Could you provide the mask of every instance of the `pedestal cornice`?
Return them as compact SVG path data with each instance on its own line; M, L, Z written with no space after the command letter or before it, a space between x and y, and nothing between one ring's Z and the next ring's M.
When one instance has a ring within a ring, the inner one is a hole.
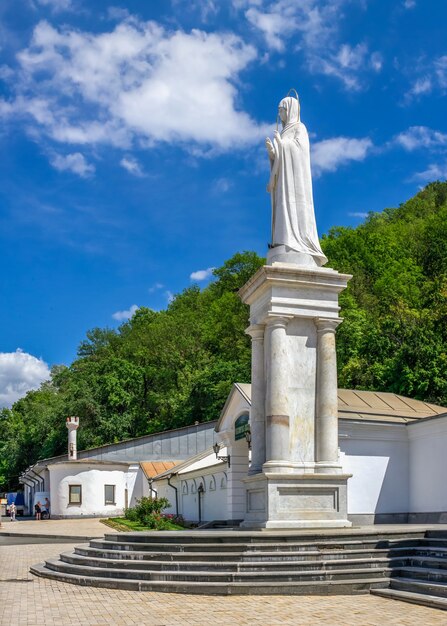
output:
M318 289L331 290L338 294L346 288L348 282L352 277L352 275L342 274L337 271L330 268L318 268L279 263L270 266L266 265L260 268L239 290L239 295L244 303L249 304L261 296L260 291L266 289L270 286L275 285L287 287L302 287Z
M275 264L271 266L264 266L240 289L239 294L243 302L250 305L250 321L252 325L266 324L268 318L272 316L289 318L294 317L312 319L339 319L338 294L346 287L350 276L328 268L311 268L303 266L280 264Z

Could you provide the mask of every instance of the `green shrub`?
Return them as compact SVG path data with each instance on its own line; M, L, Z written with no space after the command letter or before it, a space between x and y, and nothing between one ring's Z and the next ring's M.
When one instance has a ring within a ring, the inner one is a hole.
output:
M161 515L162 511L171 506L167 498L157 498L143 497L137 501L135 507L127 508L124 515L127 520L138 522L147 527L159 530L168 529L169 523L166 518Z

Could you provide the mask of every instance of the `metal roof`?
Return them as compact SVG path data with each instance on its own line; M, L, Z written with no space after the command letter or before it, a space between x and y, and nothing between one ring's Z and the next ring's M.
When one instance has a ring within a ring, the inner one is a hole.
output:
M181 461L147 461L139 463L144 473L147 478L152 478L164 472L173 468L181 463Z
M412 423L418 420L447 415L447 408L426 402L405 397L394 393L373 391L338 389L338 419L365 421L404 423ZM238 391L247 402L251 403L251 384L235 383L229 396L216 426L216 430L218 430L224 414L234 393Z

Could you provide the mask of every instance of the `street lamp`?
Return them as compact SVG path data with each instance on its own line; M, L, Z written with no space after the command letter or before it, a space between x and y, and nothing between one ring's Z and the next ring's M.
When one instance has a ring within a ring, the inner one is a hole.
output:
M251 450L251 439L252 441L251 434L251 430L249 429L248 428L245 432L245 438L247 442L248 446L248 449Z
M225 462L227 462L229 469L230 467L230 459L231 459L230 455L226 456L223 456L219 455L220 447L220 446L217 442L213 445L213 449L216 456L216 459L221 460Z

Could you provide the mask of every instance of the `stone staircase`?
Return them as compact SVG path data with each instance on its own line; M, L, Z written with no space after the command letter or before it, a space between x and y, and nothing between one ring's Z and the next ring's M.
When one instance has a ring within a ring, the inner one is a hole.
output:
M380 531L372 529L307 532L198 531L108 534L102 539L95 539L68 552L31 568L31 572L39 576L76 584L121 589L221 595L232 594L358 594L374 590L392 598L397 593L436 594L443 602L447 597L447 532L406 529L402 527Z
M410 553L401 565L393 567L390 580L389 588L383 589L372 589L371 593L385 597L447 610L447 531L439 531L435 530L426 532L424 537L412 549Z

